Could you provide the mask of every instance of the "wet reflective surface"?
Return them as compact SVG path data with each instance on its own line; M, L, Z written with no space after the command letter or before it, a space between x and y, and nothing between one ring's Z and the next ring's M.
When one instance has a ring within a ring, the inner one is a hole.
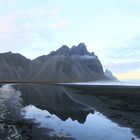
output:
M75 90L75 92L62 87L57 86L37 85L12 85L5 85L0 87L0 139L15 139L24 140L28 139L39 140L53 140L61 139L88 140L127 140L133 140L131 139L140 140L140 99L129 99L123 98L95 96L84 94L77 94Z

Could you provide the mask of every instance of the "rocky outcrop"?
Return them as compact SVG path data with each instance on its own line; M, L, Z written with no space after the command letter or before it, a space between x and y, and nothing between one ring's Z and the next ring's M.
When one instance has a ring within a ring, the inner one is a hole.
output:
M106 69L104 73L108 78L114 81L118 81L118 79L114 76L110 70Z

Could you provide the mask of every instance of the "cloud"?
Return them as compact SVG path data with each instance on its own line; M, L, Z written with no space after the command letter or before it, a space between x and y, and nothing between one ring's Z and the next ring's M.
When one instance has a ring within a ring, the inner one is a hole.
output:
M33 24L31 22L27 22L22 25L23 31L24 29L27 30L32 30L33 28Z
M17 11L12 13L8 13L4 15L2 15L4 16L0 18L0 34L3 34L12 32L16 31L20 31L22 28L21 29L22 24L21 20L23 20L23 19L28 17L28 18L32 16L33 15L29 10L28 12L26 11L27 12L21 11Z
M10 12L5 13L0 19L0 37L3 37L3 33L5 37L7 33L14 32L21 31L26 29L31 30L33 29L33 25L36 28L40 28L42 26L46 29L48 24L48 28L59 29L63 29L67 27L68 25L66 21L64 20L60 20L59 17L60 10L56 9L49 9L41 8L43 9L26 10L18 10ZM50 18L54 18L53 20ZM48 22L52 21L51 22L51 23Z
M117 40L113 43L107 47L100 49L98 51L99 56L101 56L101 59L104 65L119 64L126 63L126 64L130 63L134 63L140 61L140 32L138 33L136 33L131 36L131 37L120 42Z
M60 12L60 10L58 9L52 9L51 11L50 9L49 16L54 17L55 17L59 16Z
M13 3L17 0L0 0L1 5L2 4L7 3Z
M140 60L138 61L124 62L118 61L120 62L115 63L117 62L112 62L104 65L104 68L107 69L108 68L109 69L115 74L128 72L136 70L139 70L140 68Z
M59 21L55 23L54 22L49 24L49 27L53 29L66 29L68 27L68 23L65 21Z
M15 32L16 32L20 31L21 27L17 24L17 20L21 17L20 16L19 14L7 14L7 15L0 19L0 39L1 39L5 38L9 36L8 34Z
M55 18L60 16L60 10L56 8L57 9L55 9L42 8L34 12L37 17L37 15L40 16L47 16L49 18Z
M0 19L0 46L1 52L9 51L18 52L30 58L34 58L44 53L49 49L52 45L49 46L50 42L52 42L54 37L56 37L59 33L60 32L56 29L62 29L66 28L67 24L64 20L60 21L59 22L59 18L54 20L55 19L52 20L48 19L50 18L49 11L46 14L42 12L45 15L40 16L38 10L33 11L29 10L30 11L18 10L14 11L16 12L6 13ZM50 10L51 16L56 16L58 13L57 9L56 11ZM51 21L53 25L51 29L50 26L46 26L48 25L50 21ZM52 32L53 27L54 30ZM58 31L57 32L57 33L54 32Z
M101 59L104 65L105 70L106 68L110 69L113 73L120 77L124 78L124 73L128 74L127 75L128 76L131 72L136 70L136 71L140 69L140 36L138 32L137 34L136 34L128 40L125 40L124 42L116 44L115 46L109 47L107 48L102 51L103 54L104 55L100 57L103 59ZM132 75L131 73L130 75ZM126 78L126 74L125 77ZM135 75L134 77L136 77ZM128 78L130 78L129 76Z

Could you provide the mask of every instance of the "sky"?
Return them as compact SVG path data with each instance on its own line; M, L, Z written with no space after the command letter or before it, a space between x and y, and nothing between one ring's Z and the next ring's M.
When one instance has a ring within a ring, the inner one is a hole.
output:
M4 0L0 0L0 52L6 52L10 51L20 53L28 58L33 59L41 55L45 55L52 51L57 49L63 45L66 45L70 47L77 45L83 41L86 45L88 50L95 53L103 64L104 69L108 68L113 74L121 80L140 80L140 12L140 0L68 0Z

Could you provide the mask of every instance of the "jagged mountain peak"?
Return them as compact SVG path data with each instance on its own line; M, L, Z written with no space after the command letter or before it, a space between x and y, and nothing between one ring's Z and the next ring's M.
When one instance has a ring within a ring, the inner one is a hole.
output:
M56 51L52 51L49 55L53 56L54 55L70 55L70 50L68 46L64 45L57 50Z
M90 55L90 54L87 49L85 44L83 43L81 43L77 46L73 46L71 49L71 54L74 55Z
M110 70L106 69L104 73L107 77L114 81L118 81L118 79L114 76Z
M87 51L87 47L86 47L85 43L79 43L77 46L73 45L71 49L76 49L74 48L80 49L86 51Z
M75 45L73 46L72 47L72 48L67 47L69 46L64 45L57 50L56 51L52 51L49 55L51 56L58 55L71 56L76 55L80 56L85 55L90 55L91 56L92 55L93 57L94 53L93 52L91 53L88 51L86 46L85 43L81 43L76 46Z

